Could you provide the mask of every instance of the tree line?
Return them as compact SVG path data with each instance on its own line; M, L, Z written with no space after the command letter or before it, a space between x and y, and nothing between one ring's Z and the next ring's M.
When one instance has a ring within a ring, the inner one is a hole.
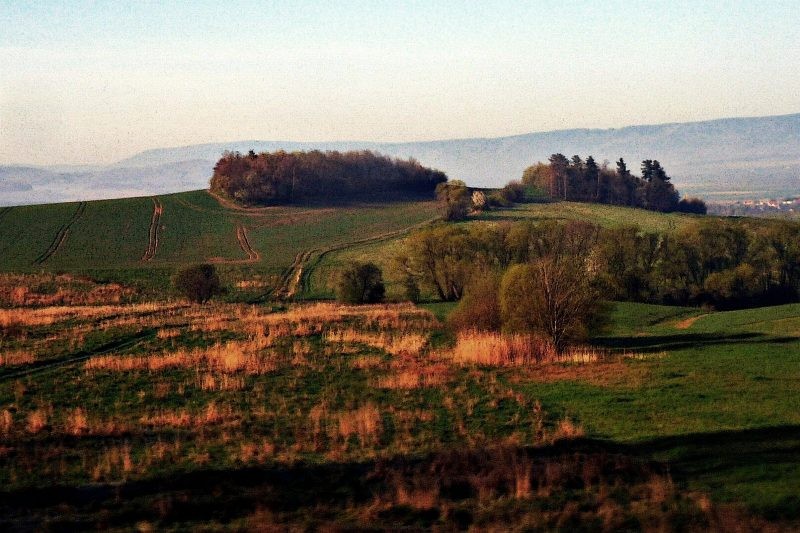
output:
M225 152L215 166L210 185L212 192L222 194L242 204L249 205L263 205L335 199L368 199L373 200L396 199L408 197L432 197L437 185L447 181L446 175L440 171L425 167L413 159L404 160L391 158L368 151L354 151L346 152L313 150L308 152L288 152L284 151L242 154L238 152Z
M407 286L419 285L426 288L443 301L459 300L467 294L471 284L499 278L514 265L529 264L545 259L576 266L581 283L586 280L604 299L680 305L706 305L718 308L737 308L800 301L800 225L787 222L762 223L744 220L702 219L676 231L663 234L647 232L634 225L606 229L587 222L521 222L466 227L445 225L418 232L408 238L406 250L396 260Z
M524 172L522 178L523 183L534 187L552 199L591 202L636 207L663 212L681 212L706 214L706 207L703 201L695 198L681 199L670 178L658 160L644 160L641 165L641 177L633 175L622 157L617 161L613 169L607 162L599 165L591 155L584 160L578 154L569 159L562 154L558 153L550 156L547 163L540 162L527 168Z

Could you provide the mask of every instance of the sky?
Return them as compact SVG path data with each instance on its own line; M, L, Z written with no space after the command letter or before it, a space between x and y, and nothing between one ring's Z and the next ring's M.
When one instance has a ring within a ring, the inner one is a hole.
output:
M336 141L408 141L501 136L569 128L599 128L800 112L800 3L796 1L526 1L337 1L229 2L213 1L133 2L0 0L0 164L109 164L148 148L243 140Z

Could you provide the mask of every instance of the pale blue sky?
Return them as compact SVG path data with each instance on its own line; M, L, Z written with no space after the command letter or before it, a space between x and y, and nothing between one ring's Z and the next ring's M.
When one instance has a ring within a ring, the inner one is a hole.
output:
M244 139L281 140L360 140L391 141L494 136L577 127L600 127L800 112L800 1L746 2L496 1L412 2L390 1L338 2L31 2L0 0L0 163L108 163L147 148Z

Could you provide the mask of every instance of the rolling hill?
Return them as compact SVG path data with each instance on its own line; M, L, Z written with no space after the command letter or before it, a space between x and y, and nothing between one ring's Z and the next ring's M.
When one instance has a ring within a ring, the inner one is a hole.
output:
M780 197L800 194L800 114L779 116L723 119L699 122L636 126L613 129L572 129L493 138L481 138L402 143L347 142L238 141L149 150L105 167L50 167L0 166L0 205L66 201L170 193L206 187L214 164L224 150L348 150L367 149L402 158L413 157L425 165L445 171L450 178L461 179L473 186L497 186L520 176L525 167L554 153L593 155L599 161L624 157L633 169L645 158L659 158L684 194L716 199Z
M137 282L149 287L163 287L169 282L169 273L181 266L202 262L216 263L230 286L244 288L245 298L275 290L285 296L331 296L330 275L349 259L372 260L384 268L391 291L399 282L392 278L392 260L406 233L438 218L436 203L423 201L325 206L287 206L245 209L220 200L204 190L155 196L0 208L0 271L27 272L47 271L86 274L102 279ZM647 230L662 231L673 229L692 220L689 215L665 214L621 207L562 202L554 204L525 204L484 214L468 223L529 219L569 219L593 221L606 226L617 226L635 221Z

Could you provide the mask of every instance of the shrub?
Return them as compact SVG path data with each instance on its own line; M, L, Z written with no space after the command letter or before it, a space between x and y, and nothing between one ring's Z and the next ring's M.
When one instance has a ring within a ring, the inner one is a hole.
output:
M375 303L383 301L385 294L385 288L381 270L373 263L353 263L344 269L340 274L336 289L337 300L341 302L358 304L363 303Z
M466 330L487 331L499 331L502 326L499 300L498 295L500 283L499 277L491 272L485 275L475 275L464 291L464 295L458 306L449 317L448 322L455 330L462 331Z
M471 200L472 202L472 208L476 211L483 211L487 206L487 197L483 191L476 190L472 192Z
M525 187L521 181L517 180L512 180L505 185L500 191L500 193L505 200L511 203L517 203L523 201L525 198Z
M192 302L201 303L205 303L215 296L223 292L219 277L214 266L209 264L202 264L185 268L179 271L176 275L173 282L176 290Z
M698 198L684 198L679 201L677 208L678 212L703 215L707 214L707 207L704 201Z
M496 208L512 207L513 201L508 200L501 190L497 190L499 191L494 191L488 195L487 199L487 203L489 207Z
M439 204L443 220L452 221L465 220L472 205L472 200L469 191L464 182L457 180L441 183L436 188L436 197Z

